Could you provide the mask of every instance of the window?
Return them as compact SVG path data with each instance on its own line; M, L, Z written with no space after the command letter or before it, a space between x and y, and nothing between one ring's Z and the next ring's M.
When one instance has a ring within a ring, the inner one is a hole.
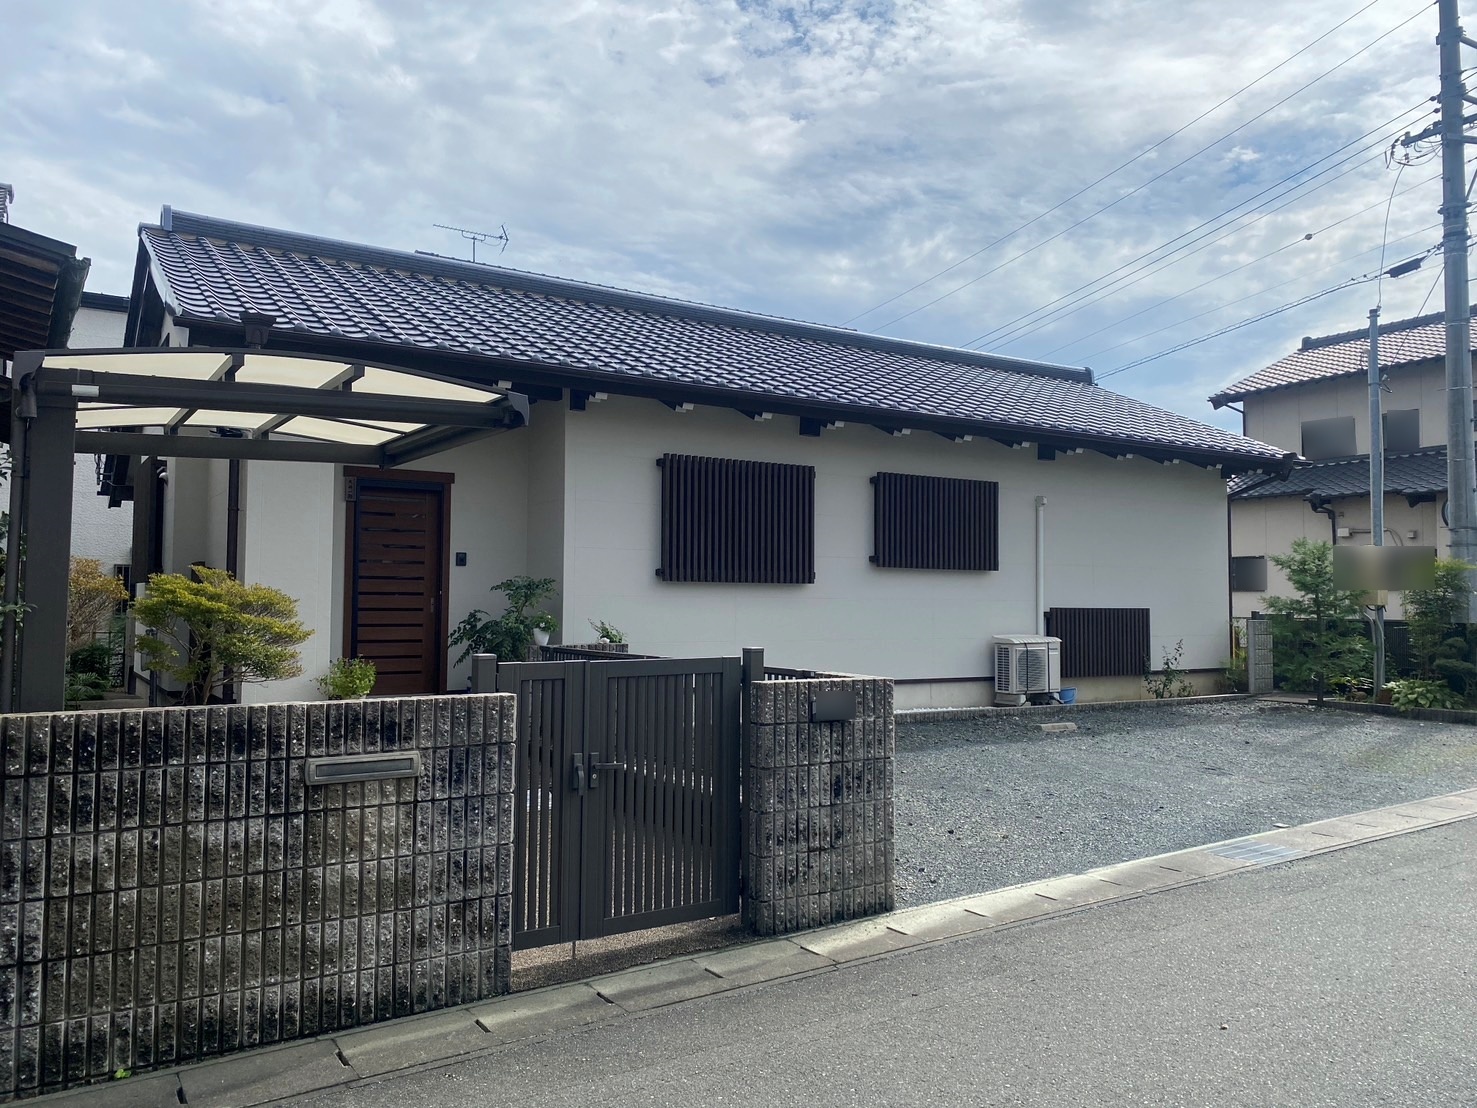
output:
M1352 456L1357 453L1354 420L1352 415L1332 418L1304 421L1302 425L1302 456L1310 460Z
M794 584L814 582L814 467L763 462L667 454L657 462L661 469L661 540L659 577L666 581Z
M1061 675L1063 679L1089 677L1124 676L1142 677L1150 665L1150 608L1051 608L1047 614L1047 634L1061 639Z
M1230 558L1230 587L1232 592L1265 592L1267 588L1267 558L1263 556L1244 556Z
M880 567L946 570L998 570L998 486L997 482L879 472L872 480L874 488L874 553L871 560Z
M1383 447L1385 453L1407 453L1420 449L1420 414L1418 409L1390 411L1383 413L1382 421L1383 435Z

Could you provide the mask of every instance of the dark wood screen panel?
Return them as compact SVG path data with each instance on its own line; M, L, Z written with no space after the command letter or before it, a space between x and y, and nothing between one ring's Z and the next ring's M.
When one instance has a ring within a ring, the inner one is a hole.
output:
M1150 610L1146 608L1050 608L1047 617L1047 634L1061 639L1061 675L1064 680L1069 678L1143 675L1150 661Z
M659 459L662 476L660 577L667 581L800 584L814 582L814 467L798 465L668 454Z
M874 563L880 567L949 570L999 570L998 482L883 472L872 478L874 489Z

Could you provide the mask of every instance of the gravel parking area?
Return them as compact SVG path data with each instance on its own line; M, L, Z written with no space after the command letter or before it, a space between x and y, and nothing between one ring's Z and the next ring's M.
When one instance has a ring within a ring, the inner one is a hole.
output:
M1178 706L1036 713L972 720L899 724L896 769L897 892L900 904L926 903L1343 814L1477 785L1477 727L1430 723L1247 700ZM1042 733L1041 722L1076 722L1075 733Z

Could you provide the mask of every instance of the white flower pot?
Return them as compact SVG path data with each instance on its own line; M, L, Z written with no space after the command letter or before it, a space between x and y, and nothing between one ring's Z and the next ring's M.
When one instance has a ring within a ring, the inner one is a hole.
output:
M533 638L536 645L541 647L546 646L549 642L550 636L550 632L541 628L533 628Z

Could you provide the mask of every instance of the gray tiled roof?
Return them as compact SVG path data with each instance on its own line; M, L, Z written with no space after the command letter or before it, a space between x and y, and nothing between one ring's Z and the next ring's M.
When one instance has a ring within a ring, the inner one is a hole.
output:
M1324 498L1367 497L1370 491L1368 455L1299 463L1286 478L1247 475L1230 481L1230 495L1232 500L1249 500L1279 497ZM1443 492L1447 488L1446 449L1442 446L1407 453L1386 455L1384 485L1387 494L1413 496Z
M183 321L236 322L244 309L275 314L278 330L524 363L532 380L540 367L581 370L606 381L593 387L619 393L622 379L725 390L739 398L772 398L849 410L859 419L924 417L982 431L993 428L1057 435L1089 446L1104 441L1241 468L1283 459L1277 449L1095 386L1089 372L808 324L432 256L384 250L165 210L160 226L139 229L154 276L170 306Z
M1209 399L1216 406L1247 396L1317 380L1367 374L1369 351L1367 329L1305 339L1296 352L1219 391ZM1444 316L1438 313L1389 323L1380 328L1379 354L1381 368L1388 369L1445 358ZM1477 351L1477 328L1473 328L1472 348Z

